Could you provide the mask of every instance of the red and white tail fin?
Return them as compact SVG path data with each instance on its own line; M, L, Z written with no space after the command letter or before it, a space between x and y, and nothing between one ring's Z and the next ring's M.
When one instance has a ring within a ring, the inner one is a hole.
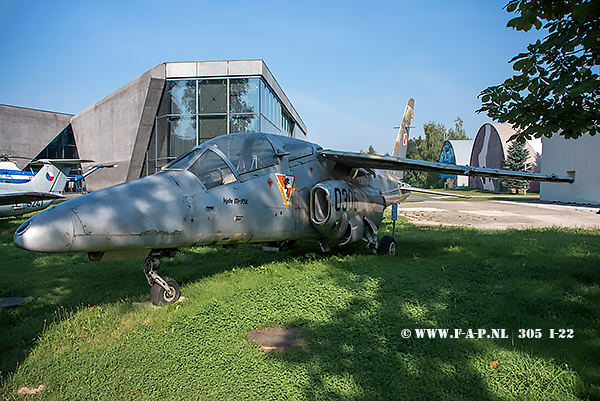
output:
M409 136L410 124L412 119L414 115L414 98L409 98L405 109L401 124L399 128L396 140L394 146L392 155L396 157L404 158L406 157L407 147ZM403 171L396 171L392 174L401 180L403 177Z
M396 140L394 145L393 152L393 156L402 158L406 157L406 152L409 135L410 124L412 119L414 115L414 99L409 98L405 109L401 124L399 128Z

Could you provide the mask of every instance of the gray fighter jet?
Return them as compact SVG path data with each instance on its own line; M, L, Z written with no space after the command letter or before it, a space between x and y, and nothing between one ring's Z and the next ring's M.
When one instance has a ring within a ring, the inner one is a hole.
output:
M14 245L37 252L87 252L91 260L98 261L131 258L148 258L144 273L151 287L151 298L154 304L175 302L179 296L179 287L173 279L156 274L159 258L172 255L177 248L202 245L221 245L232 246L245 243L268 243L282 245L295 240L316 239L324 251L329 249L328 241L341 245L362 240L375 252L384 255L395 255L395 238L385 235L379 242L377 234L386 206L405 200L415 189L404 183L389 171L413 170L450 174L572 183L573 177L537 174L428 162L404 158L407 132L413 107L409 102L392 157L326 150L313 143L287 137L258 133L231 134L215 138L195 148L169 164L156 174L102 190L62 203L27 220L14 233Z

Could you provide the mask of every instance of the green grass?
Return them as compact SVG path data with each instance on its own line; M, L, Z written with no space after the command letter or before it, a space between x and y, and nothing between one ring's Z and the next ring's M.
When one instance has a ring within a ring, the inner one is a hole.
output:
M233 251L219 248L189 248L171 260L163 260L161 274L176 278L182 285L182 294L189 300L162 308L135 308L131 301L148 300L148 287L141 272L143 261L91 263L82 255L52 255L24 252L11 246L11 236L19 221L0 220L1 255L0 296L31 296L32 300L13 310L0 310L0 352L4 379L0 387L3 399L166 399L355 400L388 399L567 400L600 398L600 232L562 229L487 231L467 229L417 228L404 223L397 226L398 255L393 259L374 256L359 243L322 256L315 241L300 241L294 249L280 254L266 253L254 246L241 246ZM285 353L262 353L244 338L254 328L294 325L305 330L304 344ZM403 329L482 329L506 329L509 338L403 338ZM573 339L548 339L549 329L574 329ZM544 338L519 338L519 329L540 329ZM16 392L23 387L35 388L45 386L37 395L21 396ZM381 231L391 231L387 221Z

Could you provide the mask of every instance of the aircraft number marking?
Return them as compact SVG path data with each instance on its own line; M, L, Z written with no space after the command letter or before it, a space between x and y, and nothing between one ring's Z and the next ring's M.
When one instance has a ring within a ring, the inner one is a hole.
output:
M355 191L344 188L334 188L334 206L337 211L344 210L342 211L357 210L357 199Z
M231 204L242 205L248 205L249 200L245 198L225 198L224 196L223 200L223 204L227 205Z
M31 208L38 208L38 209L43 207L43 200L37 200L35 201L23 203L15 203L12 207L13 210L17 210Z

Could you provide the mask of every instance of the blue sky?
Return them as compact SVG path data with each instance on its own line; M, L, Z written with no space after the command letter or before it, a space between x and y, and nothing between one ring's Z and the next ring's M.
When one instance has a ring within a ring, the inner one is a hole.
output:
M328 148L358 151L372 145L381 153L390 152L408 97L415 98L415 115L411 137L423 134L423 124L431 120L452 128L457 115L463 119L467 135L474 137L479 127L490 119L484 114L475 114L481 103L476 96L486 87L498 84L513 74L509 59L526 49L527 44L542 36L539 32L518 32L505 27L512 15L502 9L508 0L316 1L293 1L81 0L0 0L0 35L3 39L0 64L0 104L76 114L153 67L164 62L239 59L263 59L306 124L310 140Z

